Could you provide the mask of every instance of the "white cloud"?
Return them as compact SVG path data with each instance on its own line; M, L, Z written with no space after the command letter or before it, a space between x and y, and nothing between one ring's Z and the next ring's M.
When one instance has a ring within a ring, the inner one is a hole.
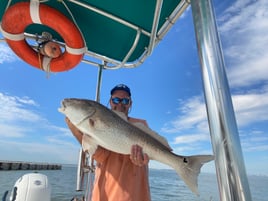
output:
M0 111L0 122L21 121L30 121L34 122L40 120L41 120L42 117L28 109L26 108L29 106L37 106L37 104L32 100L27 97L21 98L14 96L12 96L6 95L0 92L0 103L1 107Z
M45 129L47 132L51 130L55 133L59 133L64 136L71 136L70 132L68 129L57 126L52 124L38 112L39 106L35 101L28 97L20 97L8 95L0 92L0 106L1 104L0 113L0 125L1 131L13 131L15 136L20 136L18 132L28 132L38 128L35 128L37 124L39 129Z
M1 137L12 138L24 137L29 133L33 132L33 123L40 121L40 122L44 121L44 120L40 115L33 111L33 107L34 109L38 104L34 101L27 97L19 97L7 95L0 92L0 106L1 104L0 113L0 135Z
M71 133L69 129L57 126L52 124L40 114L38 112L38 103L28 97L23 97L11 96L0 92L0 148L1 146L0 157L3 160L18 160L35 161L56 162L73 163L78 156L79 145L78 143ZM14 138L20 138L20 140L14 140Z
M233 96L233 102L235 110L237 114L237 117L238 125L242 127L243 126L249 125L258 122L262 122L266 120L268 120L268 90L266 88L255 91L254 91L243 94L238 94Z
M208 121L207 120L206 111L204 103L201 96L195 96L197 97L192 97L192 98L185 101L181 101L181 105L178 109L180 114L177 118L172 121L167 123L162 129L163 132L172 133L180 132L179 131L196 127L203 128L204 122Z
M26 128L15 126L17 125L11 124L2 124L0 121L0 135L2 139L3 137L10 138L19 138L24 137L28 130Z
M240 127L247 126L254 123L258 122L262 122L268 120L268 92L266 88L257 91L253 91L242 94L236 94L232 96L232 98L238 124ZM205 104L201 96L196 96L182 102L181 106L178 108L179 116L165 125L162 130L163 132L172 133L177 133L190 128L199 128L198 130L202 132L207 125L207 117L206 113Z
M268 151L268 137L267 132L262 131L252 129L254 130L245 131L241 131L241 135L240 133L242 147L245 152L250 152L254 151L255 152L259 152Z
M0 42L0 64L8 62L12 62L18 60L17 58L11 49L5 44Z
M179 136L175 138L175 140L174 144L186 144L198 142L205 141L210 141L210 139L209 135L205 134L189 134L187 135Z
M179 113L178 117L171 121L166 123L162 129L162 132L171 133L185 133L182 135L177 136L174 140L174 144L188 144L189 147L195 144L195 143L208 142L210 141L208 125L207 119L206 115L205 104L201 96L197 97L197 96L184 101L181 101L181 105L178 109ZM233 102L234 107L239 129L241 130L256 123L263 123L268 120L268 91L265 86L264 89L252 91L242 94L237 94L232 96ZM258 141L267 143L267 137L262 136L265 134L260 135L263 131L253 131L249 133L244 133L240 134L242 138L243 146L248 150L256 150L258 149L265 150L267 146L262 143L255 143Z
M233 5L223 12L223 13L219 18L219 30L221 34L223 42L223 47L228 67L227 69L230 86L235 87L240 87L251 86L254 84L258 84L264 81L267 82L268 80L267 74L268 70L268 48L267 50L268 42L268 25L267 21L268 17L268 1L262 0L254 1L236 0Z

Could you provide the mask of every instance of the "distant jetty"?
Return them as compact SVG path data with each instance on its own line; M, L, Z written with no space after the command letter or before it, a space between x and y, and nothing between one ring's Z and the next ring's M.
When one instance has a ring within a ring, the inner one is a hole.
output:
M60 170L62 169L62 165L58 164L42 163L29 162L13 161L0 161L0 171L3 170Z

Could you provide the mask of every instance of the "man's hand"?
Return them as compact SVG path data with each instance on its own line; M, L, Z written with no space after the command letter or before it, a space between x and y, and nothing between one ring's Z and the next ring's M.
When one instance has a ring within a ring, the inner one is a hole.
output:
M149 161L149 159L148 155L143 153L142 149L143 148L138 145L134 145L131 147L131 151L130 158L133 164L138 165L136 166L140 166L147 165Z

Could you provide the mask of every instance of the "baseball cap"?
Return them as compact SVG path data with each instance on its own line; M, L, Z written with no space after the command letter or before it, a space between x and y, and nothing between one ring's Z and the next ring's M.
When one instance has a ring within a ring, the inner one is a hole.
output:
M111 95L113 95L114 91L118 90L122 90L128 93L130 97L131 95L130 89L127 85L123 84L119 84L115 86L111 91Z

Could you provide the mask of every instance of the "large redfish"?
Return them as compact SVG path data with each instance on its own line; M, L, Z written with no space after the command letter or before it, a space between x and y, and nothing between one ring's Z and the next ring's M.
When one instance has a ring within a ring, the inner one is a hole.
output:
M62 100L62 107L58 110L67 116L74 125L82 132L90 136L92 142L114 152L122 154L130 154L131 146L137 144L143 148L143 152L147 154L151 160L155 160L168 165L176 170L177 173L194 193L198 195L197 178L201 168L204 163L211 161L214 157L210 155L182 156L172 153L170 147L161 141L151 135L145 130L131 124L109 109L95 101L83 99L70 98Z

